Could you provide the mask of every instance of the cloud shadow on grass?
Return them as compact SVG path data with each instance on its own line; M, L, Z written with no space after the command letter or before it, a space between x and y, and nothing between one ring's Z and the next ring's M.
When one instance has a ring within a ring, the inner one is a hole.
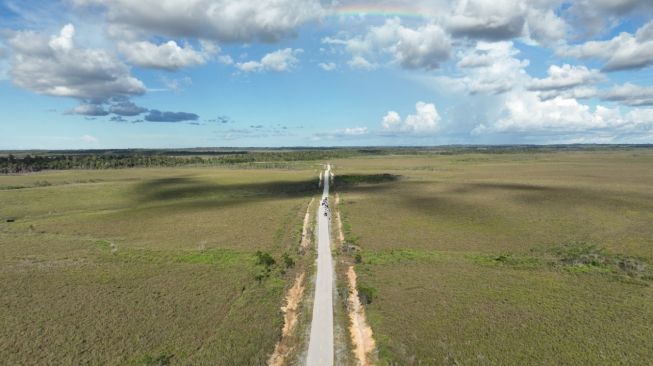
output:
M220 184L194 178L184 177L165 178L148 180L137 185L134 190L135 199L137 204L146 206L151 205L168 206L172 209L183 209L216 208L250 203L255 201L268 200L288 199L304 197L308 198L318 192L316 180L288 181L276 181L257 183L233 184Z
M363 176L348 176L344 180L347 184L338 184L338 176L336 176L336 189L345 192L359 193L382 192L392 198L397 198L410 208L419 209L427 214L434 216L451 215L462 215L472 218L480 219L484 218L491 219L496 215L491 208L481 204L473 204L463 198L467 196L502 194L507 199L521 205L532 205L535 210L539 204L548 204L561 207L570 206L602 206L608 208L622 207L635 208L643 210L653 210L653 195L643 193L608 191L571 187L564 187L505 182L451 183L444 183L455 187L438 191L424 191L424 186L431 186L441 184L437 182L419 181L413 181L388 174L376 174ZM398 184L410 186L406 189L396 189Z

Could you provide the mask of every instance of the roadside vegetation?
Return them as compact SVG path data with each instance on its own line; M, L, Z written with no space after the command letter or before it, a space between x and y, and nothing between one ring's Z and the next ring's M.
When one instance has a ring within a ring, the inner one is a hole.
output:
M0 185L20 185L28 188L0 190L0 332L0 359L9 364L183 365L188 364L242 365L265 363L281 334L283 319L280 309L284 301L284 290L294 282L296 266L304 261L299 253L301 227L307 204L316 191L315 170L254 170L190 168L162 169L141 169L90 171L59 171L0 177Z
M358 276L358 289L377 343L381 365L457 364L461 365L522 364L616 364L647 365L653 356L653 294L653 180L653 151L585 151L545 153L467 154L334 160L337 175L355 175L359 178L336 180L346 240L355 249L351 254ZM377 179L396 175L398 179Z

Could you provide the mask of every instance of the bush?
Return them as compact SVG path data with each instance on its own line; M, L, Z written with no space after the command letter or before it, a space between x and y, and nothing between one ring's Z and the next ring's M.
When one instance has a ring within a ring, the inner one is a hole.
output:
M257 265L263 265L266 269L270 270L269 269L276 264L276 262L272 256L268 253L267 252L263 252L259 250L255 254L257 258Z
M264 267L255 275L255 279L260 283L264 279L269 277L272 269L275 266L276 262L272 256L266 252L258 251L256 253L257 260L256 264Z
M284 263L286 269L294 267L295 263L288 253L284 253L283 255L283 259Z
M358 287L358 294L360 302L364 305L368 305L372 303L376 295L377 290L371 287L364 286L359 284Z

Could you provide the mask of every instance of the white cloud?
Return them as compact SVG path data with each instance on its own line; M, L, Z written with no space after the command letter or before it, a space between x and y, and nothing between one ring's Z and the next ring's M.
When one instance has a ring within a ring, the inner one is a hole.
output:
M334 131L328 132L320 132L313 134L312 139L316 141L322 139L354 139L365 138L370 132L367 127L352 127L350 128L338 129Z
M131 76L129 68L115 56L101 49L79 48L74 44L75 29L73 25L69 24L62 28L59 34L51 37L31 31L19 31L11 33L7 42L13 53L9 74L13 83L22 88L44 95L78 98L82 100L105 101L115 97L126 97L145 93L145 86L141 81Z
M332 62L329 62L325 63L319 63L318 66L325 71L332 71L336 69L337 67L338 66L334 63Z
M511 39L522 35L525 23L526 5L524 1L520 0L469 0L467 1L458 1L453 13L447 18L448 28L454 35L458 36L488 40L493 41Z
M356 37L344 39L325 38L321 41L326 44L343 45L352 55L351 66L369 70L373 64L367 58L383 54L392 56L392 61L407 69L433 69L438 68L440 63L449 58L451 49L451 41L441 27L433 23L427 24L413 29L402 25L399 18L387 19L382 26L370 27L364 37Z
M355 127L351 128L346 128L343 130L341 130L342 134L349 136L358 136L367 134L369 131L367 127Z
M80 140L87 143L92 143L94 144L98 142L98 140L96 137L89 135L84 135L80 137Z
M514 92L509 95L505 103L502 117L493 123L479 125L473 130L473 134L498 133L518 133L525 134L558 135L581 133L590 133L594 131L609 131L614 135L628 133L643 129L653 129L653 112L642 110L634 110L624 115L618 108L610 108L600 105L593 108L580 103L576 99L559 96L548 100L541 100L535 92Z
M131 63L143 67L170 70L174 71L184 67L200 65L206 63L213 53L219 52L214 46L198 51L194 50L190 45L185 45L181 47L174 41L169 41L163 44L157 45L147 41L142 41L138 42L118 42L118 49L127 59Z
M306 23L321 18L325 13L318 0L168 0L164 1L156 0L69 0L79 6L99 6L105 9L109 23L115 30L114 35L128 36L134 33L145 32L149 34L165 35L175 38L190 38L209 39L222 42L251 41L275 41L293 34L296 28Z
M401 119L400 115L396 112L394 111L390 111L383 117L382 124L383 129L388 130L393 130L398 129L398 128L401 124Z
M97 104L80 104L74 108L68 113L73 114L89 116L105 116L110 113L101 105Z
M544 92L545 99L550 99L572 89L579 88L580 90L573 97L580 97L582 96L589 97L593 96L593 89L587 88L590 85L599 82L604 81L605 77L597 70L588 68L584 66L574 66L567 64L561 66L551 65L547 72L549 77L541 79L532 79L528 86L528 90Z
M220 55L218 56L217 57L217 61L221 63L226 65L230 65L234 63L233 58L229 55Z
M249 61L242 63L236 63L235 67L244 72L259 72L268 71L283 72L288 71L295 67L299 61L297 55L301 54L304 50L300 49L295 49L287 48L269 53L262 57L260 61Z
M603 33L610 30L620 23L621 18L629 14L650 15L650 11L653 10L653 3L649 0L576 0L570 3L570 7L567 12L569 17L575 20L576 26L584 30L584 35L591 36Z
M627 83L620 86L615 87L602 93L601 98L605 100L618 102L625 105L632 106L653 106L653 87L644 87L628 83Z
M109 107L109 112L121 116L135 116L147 112L147 109L139 106L128 100L114 100Z
M604 70L609 71L625 70L642 68L653 64L653 21L650 21L639 29L634 36L630 33L624 32L609 40L603 41L593 41L587 42L581 45L561 47L558 51L559 54L583 59L595 58L605 61Z
M357 55L352 58L352 59L348 61L348 64L351 68L356 69L363 70L367 70L367 71L376 69L379 66L373 63L372 63L362 56Z
M478 42L474 49L463 50L459 54L460 60L457 65L464 75L460 77L443 77L438 79L446 84L459 84L461 88L473 94L500 94L509 91L518 86L524 85L530 78L524 69L529 65L529 60L520 60L515 57L519 52L514 46L512 42Z
M569 27L565 21L556 14L555 10L563 2L559 0L459 0L454 3L450 13L443 17L446 28L456 37L462 37L490 41L500 41L523 37L541 43L548 44L560 41L568 34Z
M82 103L66 113L93 117L106 116L110 114L114 114L120 116L136 116L148 111L148 110L135 104L126 98L116 97L109 101L105 101L86 103Z
M571 27L561 18L555 13L554 9L550 8L539 9L531 7L528 7L524 32L524 36L535 41L546 45L553 44L563 41L571 32Z
M565 99L573 98L574 99L587 99L597 97L600 93L598 89L592 86L578 86L573 88L565 89L555 89L546 91L542 91L538 92L538 96L539 96L541 100L547 100L552 99L557 97L561 97Z
M412 133L417 133L432 132L438 129L438 125L441 119L434 104L427 103L421 102L416 103L416 114L408 115L402 122L400 115L394 111L390 111L383 117L382 124L383 131L393 132Z

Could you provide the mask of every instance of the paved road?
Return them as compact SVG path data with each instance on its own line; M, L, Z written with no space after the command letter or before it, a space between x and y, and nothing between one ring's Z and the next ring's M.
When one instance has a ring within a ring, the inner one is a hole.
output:
M310 338L307 359L307 366L332 366L334 362L333 327L333 300L332 296L333 274L333 270L330 243L330 232L329 228L330 212L327 217L323 214L329 211L321 204L318 214L318 246L317 273L315 293ZM328 166L323 178L324 187L322 199L328 197L329 189L330 166Z

